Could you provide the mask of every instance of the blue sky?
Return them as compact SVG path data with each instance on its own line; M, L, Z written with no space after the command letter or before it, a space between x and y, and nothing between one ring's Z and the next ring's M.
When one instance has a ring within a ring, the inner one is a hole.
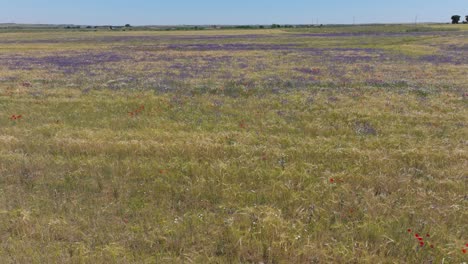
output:
M0 0L0 23L34 23L104 25L108 24L157 25L206 24L306 24L319 22L325 24L336 23L353 24L353 17L356 23L385 23L414 22L417 15L419 22L449 22L451 15L458 14L463 16L468 15L468 0L324 0L320 1L312 0L245 0L227 1L205 0L172 0L167 1L151 0Z

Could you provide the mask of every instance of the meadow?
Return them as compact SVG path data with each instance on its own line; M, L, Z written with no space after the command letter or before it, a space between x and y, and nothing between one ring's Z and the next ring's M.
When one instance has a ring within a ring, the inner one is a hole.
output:
M330 27L302 29L214 30L192 31L137 31L9 30L0 32L0 258L2 263L460 263L468 261L468 128L468 25L377 25L364 27Z

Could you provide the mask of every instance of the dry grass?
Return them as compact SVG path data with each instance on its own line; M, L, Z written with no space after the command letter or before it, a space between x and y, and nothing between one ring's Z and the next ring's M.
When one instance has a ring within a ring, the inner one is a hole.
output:
M466 78L458 74L468 69L464 66L445 65L454 75L450 89L430 75L424 76L426 82L435 85L394 88L352 85L344 88L320 85L279 94L269 92L231 96L221 93L160 93L154 90L104 89L84 90L88 86L66 87L67 79L54 79L50 82L32 82L32 88L22 83L42 74L38 71L15 72L21 79L0 83L0 257L3 263L355 263L460 263L468 259L462 250L468 241L467 232L467 119ZM393 67L409 69L416 66L398 64ZM421 71L431 72L435 69L426 64ZM421 248L415 234L419 234L425 243ZM11 120L11 115L22 115L21 119ZM3 76L12 75L4 66Z

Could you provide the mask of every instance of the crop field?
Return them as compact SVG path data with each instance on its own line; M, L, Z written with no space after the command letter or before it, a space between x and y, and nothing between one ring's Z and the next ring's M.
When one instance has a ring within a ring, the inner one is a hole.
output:
M468 262L468 25L391 25L290 29L167 31L0 30L0 263L461 263Z

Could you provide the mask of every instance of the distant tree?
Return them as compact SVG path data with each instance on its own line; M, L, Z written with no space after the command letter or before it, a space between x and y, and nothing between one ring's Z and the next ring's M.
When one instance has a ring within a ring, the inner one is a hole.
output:
M126 24L125 27L131 27L131 25L130 24Z
M85 28L90 29L92 28L92 26L88 26Z
M468 15L466 16L465 17L465 23L468 23Z
M458 24L460 20L461 16L457 15L453 15L451 18L452 20L452 24Z
M272 24L271 28L281 28L281 25L277 24Z
M264 29L264 26L262 25L259 26L260 29Z

